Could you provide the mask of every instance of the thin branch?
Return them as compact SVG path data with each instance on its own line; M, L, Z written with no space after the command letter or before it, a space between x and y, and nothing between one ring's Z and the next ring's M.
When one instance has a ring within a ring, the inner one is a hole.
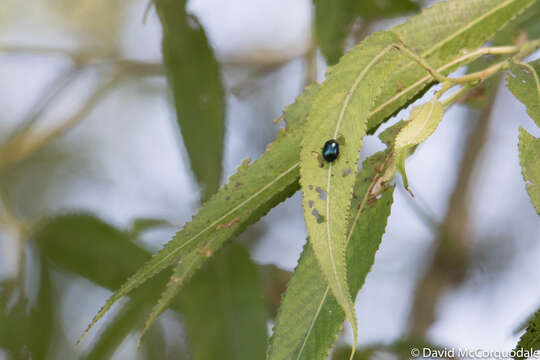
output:
M37 135L31 135L31 132L24 132L10 141L4 144L0 149L0 171L15 163L25 159L49 143L54 139L63 134L74 126L84 118L104 97L118 82L122 78L124 74L118 71L113 77L100 85L76 113L45 132Z
M35 104L31 106L28 114L20 121L18 126L7 139L13 139L23 133L28 131L35 123L48 107L76 78L80 72L80 68L71 66L67 70L62 72L58 77L54 79L52 83L45 87Z

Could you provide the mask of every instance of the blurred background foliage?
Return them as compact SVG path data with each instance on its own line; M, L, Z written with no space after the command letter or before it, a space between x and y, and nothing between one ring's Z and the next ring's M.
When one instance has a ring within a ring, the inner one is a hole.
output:
M271 122L308 82L324 79L324 69L371 32L390 26L431 3L427 1L392 0L381 1L323 0L269 1L159 0L155 8L145 0L116 1L92 0L5 0L0 8L0 260L0 359L259 359L264 357L271 323L306 236L298 196L280 206L212 259L186 287L170 309L142 340L141 350L136 352L137 335L169 275L157 276L126 299L82 345L74 343L104 299L157 250L245 158L259 155L278 129ZM421 338L440 344L512 347L517 337L506 331L533 312L540 301L540 290L513 284L526 277L530 285L540 278L533 260L531 266L515 267L540 254L538 245L540 225L520 181L515 142L518 123L533 130L526 115L518 119L513 111L522 107L498 92L498 82L491 82L465 105L451 113L455 122L445 126L426 145L424 153L411 160L409 175L417 196L415 201L398 194L384 244L357 304L362 330L358 358L405 353ZM539 37L539 3L492 42L499 44L513 44L525 30L531 38ZM344 358L350 338L347 328L332 358ZM367 140L366 153L381 148L375 141ZM493 312L500 314L497 325L487 324Z

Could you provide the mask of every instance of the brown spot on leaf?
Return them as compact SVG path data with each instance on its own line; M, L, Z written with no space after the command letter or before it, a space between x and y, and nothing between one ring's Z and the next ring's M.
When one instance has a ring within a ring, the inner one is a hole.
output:
M230 221L230 222L218 225L216 228L216 230L220 230L226 228L227 228L235 224L236 223L240 222L240 220L237 216Z

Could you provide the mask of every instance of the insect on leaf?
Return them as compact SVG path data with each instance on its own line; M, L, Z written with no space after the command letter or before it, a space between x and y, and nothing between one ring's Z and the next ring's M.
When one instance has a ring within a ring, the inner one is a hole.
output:
M507 75L507 86L519 101L526 105L527 112L532 119L536 122L537 126L540 126L540 60L529 63L518 63L512 62L510 66L510 71Z
M408 182L405 170L405 161L412 149L429 138L433 134L441 120L443 115L443 108L441 104L436 98L429 102L412 110L409 120L404 128L400 131L395 140L396 164L397 169L402 175L405 188L408 188Z
M117 301L163 270L183 261L180 285L186 283L196 270L228 240L242 232L246 227L261 218L272 208L298 190L300 141L302 128L307 116L312 100L319 90L319 86L315 84L308 87L295 103L286 108L284 115L287 122L287 131L281 131L276 140L268 146L267 150L261 157L251 164L244 162L224 186L207 202L184 228L143 266L129 278L122 285L106 302L96 315L82 335L81 340L89 330L108 310ZM162 299L160 307L167 303ZM181 287L177 286L175 292ZM167 300L172 298L167 295Z
M519 155L523 178L526 184L526 188L532 203L536 209L538 214L540 215L540 138L537 138L527 132L524 128L520 128L519 139Z
M163 29L162 51L168 79L172 92L176 109L177 120L181 130L185 146L190 159L192 170L203 191L203 200L205 200L218 189L221 177L224 138L225 130L225 95L221 81L220 70L204 31L197 19L185 12L186 1L178 0L158 0L155 4Z
M267 359L272 360L300 359L309 360L327 360L329 351L339 332L345 319L345 314L330 290L326 278L321 271L312 247L308 241L282 300L271 341ZM393 197L393 186L386 189L377 200L371 193L380 176L385 172L391 156L391 148L370 157L363 162L362 169L356 179L353 199L351 204L352 214L348 235L347 252L348 282L351 296L354 297L361 287L374 262L375 254L379 247L390 211ZM392 145L397 131L393 131L394 137L389 141ZM392 128L400 128L404 125L400 123Z
M399 54L395 47L399 40L393 33L379 32L369 37L358 46L349 51L328 74L311 108L300 155L301 161L301 181L303 196L304 215L312 247L332 291L338 302L344 310L353 328L353 334L357 333L353 302L347 283L346 248L349 211L362 141L366 131L367 116L379 88L392 69L393 60ZM321 155L321 148L328 139L336 139L341 147L339 157L333 162L323 161Z

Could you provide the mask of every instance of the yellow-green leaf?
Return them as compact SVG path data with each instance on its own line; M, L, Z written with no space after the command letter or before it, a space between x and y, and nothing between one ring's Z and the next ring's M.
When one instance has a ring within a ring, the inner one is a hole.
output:
M408 156L410 151L416 146L428 139L436 129L442 118L444 112L441 104L438 99L434 99L429 102L412 110L407 125L400 131L395 140L395 146L396 166L402 175L405 187L408 188L408 182L405 170L405 161Z
M536 123L540 127L540 60L537 61L529 63L517 63L511 62L510 67L510 71L507 75L507 85L516 98L524 104L526 104L527 112Z
M312 106L305 129L302 149L300 154L301 164L300 174L303 197L304 216L308 230L310 241L321 268L337 301L344 310L352 326L356 338L357 329L352 298L347 283L346 253L347 233L351 199L357 171L357 165L363 138L366 132L367 116L381 85L393 68L394 59L400 55L395 46L400 41L395 34L388 32L379 32L369 37L358 46L349 51L329 72ZM336 139L340 145L340 154L335 162L327 162L322 158L321 151L324 143L330 139Z
M530 134L524 129L520 127L519 140L519 155L523 178L526 184L526 188L532 203L536 209L538 214L540 215L540 138L537 138Z
M271 360L320 360L327 359L329 351L339 332L345 319L345 314L330 290L326 278L322 273L318 265L318 261L308 240L293 276L289 282L279 310L267 358ZM357 294L374 262L390 212L393 196L393 187L388 188L378 199L371 193L379 179L385 172L391 155L391 146L386 150L375 154L364 161L362 165L362 171L357 175L351 209L354 209L350 223L347 247L348 282L352 298ZM393 136L390 143L392 144L397 131L384 132L387 137ZM389 129L393 130L402 127L401 123Z
M439 2L428 8L423 10L421 14L411 17L403 24L392 29L410 49L425 59L427 63L443 74L448 74L460 66L471 62L479 57L471 55L473 50L480 47L502 28L519 14L538 0L453 0ZM401 56L394 72L385 84L370 114L368 128L370 133L374 132L381 123L399 109L413 101L427 89L433 81L430 74L411 59Z
M249 225L261 218L272 208L298 190L300 141L302 128L307 116L312 100L319 90L319 86L315 84L307 88L303 95L298 98L296 103L286 108L284 115L287 122L287 131L281 131L276 140L268 146L267 150L261 157L251 164L247 161L242 164L237 171L221 189L207 202L184 228L142 267L123 283L121 287L110 297L91 322L81 339L89 330L110 308L114 303L140 286L153 276L167 268L182 262L182 273L178 277L182 280L180 284L185 284L197 269L227 241L241 232ZM168 306L167 301L160 301L158 313ZM168 290L175 294L181 287L177 286ZM163 300L173 299L168 293Z

